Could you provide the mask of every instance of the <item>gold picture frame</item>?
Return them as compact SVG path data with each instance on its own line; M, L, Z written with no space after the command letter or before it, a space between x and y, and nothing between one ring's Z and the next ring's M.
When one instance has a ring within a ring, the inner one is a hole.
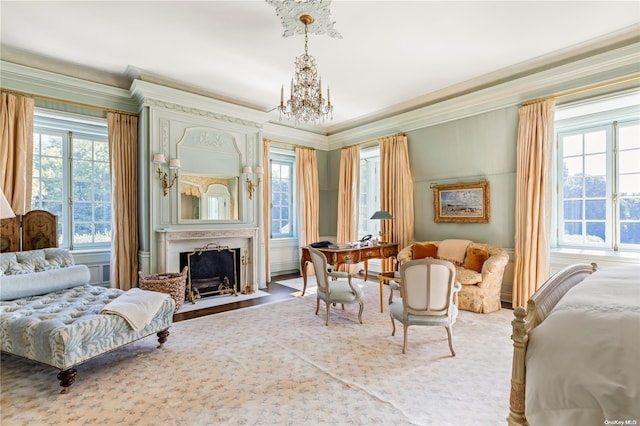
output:
M439 185L433 187L434 195L434 221L438 223L490 223L490 190L488 181L482 181L480 182L459 184Z

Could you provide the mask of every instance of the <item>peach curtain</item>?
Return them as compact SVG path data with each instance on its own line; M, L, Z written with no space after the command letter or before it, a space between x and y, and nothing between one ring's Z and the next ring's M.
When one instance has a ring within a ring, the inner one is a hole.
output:
M359 198L360 162L360 147L356 145L351 147L343 148L341 153L339 183L338 202L337 242L346 242L358 240ZM344 271L355 272L356 265L341 265L340 270Z
M112 239L111 262L111 283L117 288L127 290L133 287L137 287L138 277L138 251L139 247L138 230L138 117L125 114L109 112L107 116L112 198Z
M264 198L263 201L263 220L264 244L265 274L267 284L271 281L269 250L271 223L271 218L270 214L271 208L271 197L270 174L271 170L270 165L270 142L264 138L263 143L263 157L262 162L264 169L263 182L262 180Z
M410 168L407 137L403 135L395 135L380 140L381 196L380 209L389 212L394 219L381 221L381 228L384 235L390 236L390 241L398 244L399 250L411 244L414 238L414 204L413 181ZM384 260L383 265L383 270L391 270L392 260Z
M33 127L34 99L5 93L1 93L0 122L0 185L15 214L24 214L31 210L33 158Z
M298 214L299 221L298 232L299 245L302 247L319 240L319 188L317 158L315 149L300 147L295 147L296 159L296 175Z
M516 204L515 211L515 252L513 294L513 306L525 306L528 300L548 277L549 269L551 201L551 175L553 128L555 100L547 100L520 107L517 146Z

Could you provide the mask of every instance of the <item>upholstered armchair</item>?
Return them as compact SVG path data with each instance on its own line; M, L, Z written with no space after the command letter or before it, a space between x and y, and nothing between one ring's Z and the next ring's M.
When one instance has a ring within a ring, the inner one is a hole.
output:
M331 304L341 304L343 309L345 304L350 304L359 303L358 321L362 324L362 314L364 307L363 301L364 293L362 289L357 285L352 284L351 279L351 275L345 272L329 271L326 258L322 252L309 246L309 252L314 268L317 280L317 288L316 315L318 314L320 305L320 300L324 301L326 308L326 320L325 325L329 325L330 311Z
M389 299L390 315L393 329L391 336L395 335L395 321L401 322L404 329L404 339L402 353L405 353L407 341L408 327L413 325L445 327L448 337L449 346L452 356L456 356L452 342L452 327L456 320L458 313L458 309L455 303L455 296L461 287L460 283L455 282L455 266L449 261L430 258L417 260L407 261L400 266L400 282L390 282L391 290ZM393 301L393 289L399 289L403 298Z
M412 244L399 252L397 258L400 264L411 260L423 258L432 258L448 260L455 264L456 274L456 280L463 285L458 295L458 308L479 313L490 313L501 309L501 290L504 271L510 258L504 249L487 244L474 242L467 240L450 239L439 241L429 241Z

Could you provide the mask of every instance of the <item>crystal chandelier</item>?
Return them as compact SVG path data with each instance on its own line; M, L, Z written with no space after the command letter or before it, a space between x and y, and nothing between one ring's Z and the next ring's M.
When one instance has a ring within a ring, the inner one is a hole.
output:
M294 119L296 128L303 121L319 124L328 116L332 119L332 115L333 107L330 100L330 92L327 87L327 95L326 99L322 97L321 79L318 75L315 58L308 54L308 25L314 22L314 18L310 15L304 14L299 17L300 22L304 23L304 34L305 38L304 53L295 59L295 73L291 81L291 94L285 105L284 100L284 85L281 89L281 99L278 108L280 112L280 121L283 114Z

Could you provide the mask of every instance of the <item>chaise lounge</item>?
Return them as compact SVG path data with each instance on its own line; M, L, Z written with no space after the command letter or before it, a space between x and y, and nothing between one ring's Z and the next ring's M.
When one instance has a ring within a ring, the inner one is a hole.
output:
M4 253L0 253L0 351L48 365L61 370L57 376L63 389L60 393L66 393L74 382L77 372L74 367L90 359L155 333L161 348L169 334L168 328L172 325L175 302L171 297L165 295L156 313L144 327L135 330L122 316L99 313L103 308L125 292L119 289L89 285L89 269L84 265L74 265L73 257L68 250L59 248Z

